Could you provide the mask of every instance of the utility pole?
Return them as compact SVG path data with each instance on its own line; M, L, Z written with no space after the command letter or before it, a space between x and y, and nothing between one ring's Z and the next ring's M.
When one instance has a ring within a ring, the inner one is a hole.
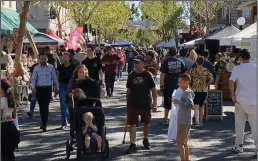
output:
M100 34L101 36L100 31L100 26L98 25L97 33L98 35L98 46L100 49Z

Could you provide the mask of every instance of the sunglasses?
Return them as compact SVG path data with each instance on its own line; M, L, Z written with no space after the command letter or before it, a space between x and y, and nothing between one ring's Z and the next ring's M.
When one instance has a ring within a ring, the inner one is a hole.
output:
M133 60L134 64L139 64L141 62L139 61L134 61Z

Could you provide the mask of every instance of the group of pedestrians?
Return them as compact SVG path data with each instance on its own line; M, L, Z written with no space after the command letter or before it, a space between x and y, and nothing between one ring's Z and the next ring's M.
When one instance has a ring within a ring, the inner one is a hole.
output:
M100 88L106 88L106 98L113 98L114 86L114 82L122 80L124 68L129 73L126 84L127 92L127 124L129 125L130 139L130 145L126 151L127 154L136 153L136 127L140 117L143 124L143 143L144 149L151 149L148 137L149 133L149 124L151 120L151 112L157 111L157 92L155 82L156 77L160 72L160 87L164 100L164 118L159 122L163 124L168 124L169 120L169 114L172 104L178 104L179 106L177 121L177 140L179 152L182 161L189 161L189 156L188 141L191 127L200 128L203 124L204 108L209 87L214 81L215 74L212 63L208 60L209 54L208 49L198 54L193 50L188 53L187 49L182 49L178 52L176 48L170 48L159 66L159 55L153 50L144 51L140 49L136 50L132 45L125 51L121 48L106 47L103 52L97 48L88 48L85 53L78 49L77 53L70 49L67 52L64 47L60 46L59 51L55 55L48 46L38 57L38 62L30 67L31 77L30 85L32 90L32 95L30 107L30 111L26 114L32 118L36 103L38 101L42 124L40 128L43 132L47 132L47 127L49 111L49 105L52 98L52 92L59 96L61 116L61 129L68 128L68 116L71 112L69 107L71 104L71 97L74 89L79 88L84 92L87 97L91 97L100 98ZM230 88L232 99L235 103L236 108L235 112L236 140L236 146L232 149L236 152L243 152L244 127L246 119L250 123L255 142L257 142L256 135L256 107L257 103L256 98L257 93L256 88L256 76L253 74L257 69L256 65L249 63L250 53L246 50L241 50L240 57L242 64L234 68L230 80ZM11 98L10 86L7 81L1 80L1 108L4 109L2 114L6 121L2 121L2 125L7 123L6 130L12 132L12 136L4 135L7 139L14 138L12 146L6 145L2 142L7 150L2 152L2 156L7 157L14 158L13 152L19 141L19 132L13 128L13 119L16 111ZM180 99L172 97L173 92L179 88L183 91ZM193 119L191 113L192 109L194 113Z

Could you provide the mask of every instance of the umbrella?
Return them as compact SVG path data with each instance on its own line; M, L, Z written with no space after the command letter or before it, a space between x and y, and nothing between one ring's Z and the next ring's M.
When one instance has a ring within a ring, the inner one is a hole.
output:
M123 46L129 46L134 44L125 40L120 40L115 42L110 46L114 47Z
M174 39L171 39L171 40L163 45L163 47L169 48L174 47L176 47L176 43Z

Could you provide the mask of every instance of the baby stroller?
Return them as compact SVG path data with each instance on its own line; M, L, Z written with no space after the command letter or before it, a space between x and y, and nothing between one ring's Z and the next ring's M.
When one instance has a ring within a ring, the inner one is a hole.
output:
M72 99L73 107L72 114L69 115L73 115L73 120L70 120L71 124L71 129L70 131L71 139L66 141L66 155L68 160L70 157L70 152L73 151L73 143L76 143L77 148L76 153L77 151L77 160L80 160L87 156L100 155L101 153L102 160L106 160L109 156L109 143L106 137L105 117L104 112L102 108L102 104L100 100L99 99L91 98L87 98L73 102L73 96ZM91 152L86 152L84 141L82 134L82 128L83 122L82 117L85 112L91 112L94 116L95 118L93 122L97 126L98 130L97 132L98 134L102 139L102 141L101 152L97 152L97 143L95 140L91 140L91 142L90 146ZM74 142L74 136L76 137Z

